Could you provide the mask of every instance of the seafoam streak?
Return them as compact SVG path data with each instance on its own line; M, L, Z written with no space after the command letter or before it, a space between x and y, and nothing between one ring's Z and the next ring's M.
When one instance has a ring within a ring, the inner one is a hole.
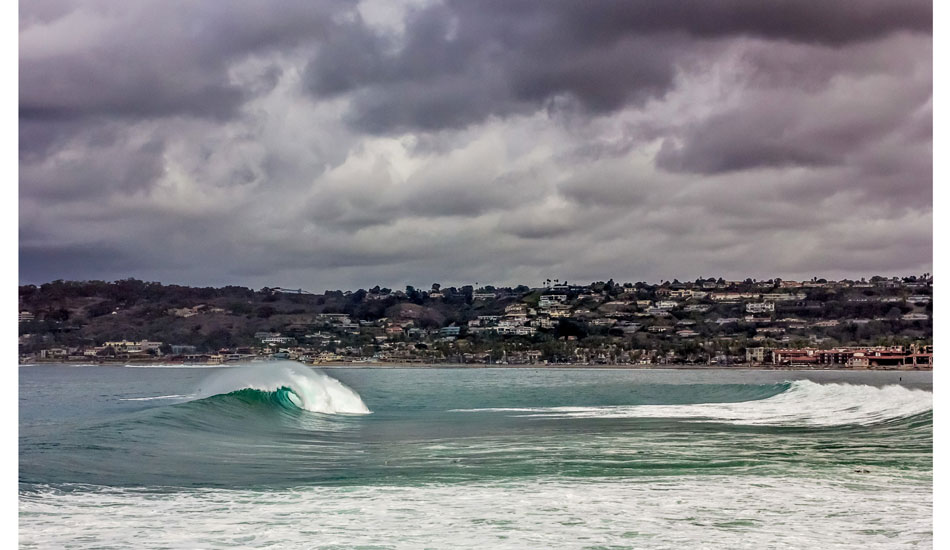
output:
M185 399L193 396L193 394L171 394L173 395L150 396L139 397L125 398L120 398L119 401L149 401L154 400L177 399Z

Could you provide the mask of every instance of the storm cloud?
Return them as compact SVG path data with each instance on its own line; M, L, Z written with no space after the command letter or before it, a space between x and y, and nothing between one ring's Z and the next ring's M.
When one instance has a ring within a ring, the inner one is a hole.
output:
M468 1L254 2L133 2L45 0L21 5L19 31L20 282L133 276L167 282L329 288L432 283L537 283L546 278L644 280L704 277L852 277L932 271L932 10L930 2L879 0L828 2L727 0L671 2Z

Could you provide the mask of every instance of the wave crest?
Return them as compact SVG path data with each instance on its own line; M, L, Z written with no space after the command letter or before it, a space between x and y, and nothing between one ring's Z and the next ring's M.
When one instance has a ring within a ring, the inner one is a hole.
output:
M370 414L371 412L362 400L358 393L334 378L292 362L280 362L257 366L239 367L216 373L206 380L198 390L197 397L203 399L219 395L240 394L248 395L251 391L262 392L268 400L272 398L281 406L299 408L307 411L328 414Z

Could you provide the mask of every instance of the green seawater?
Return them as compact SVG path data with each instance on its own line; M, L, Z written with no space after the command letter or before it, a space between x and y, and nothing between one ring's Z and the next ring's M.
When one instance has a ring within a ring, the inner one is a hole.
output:
M509 547L621 548L708 547L813 547L822 536L826 547L926 547L932 544L932 380L930 372L686 370L376 368L315 370L289 363L268 363L251 367L159 368L36 366L19 368L19 465L21 546L28 547L224 547L267 545L322 548ZM134 538L148 527L160 530L152 536Z

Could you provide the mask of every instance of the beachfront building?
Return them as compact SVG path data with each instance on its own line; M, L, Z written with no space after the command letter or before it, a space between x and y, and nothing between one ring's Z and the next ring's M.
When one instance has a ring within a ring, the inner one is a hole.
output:
M101 348L104 350L110 348L118 355L133 355L150 353L156 355L161 355L160 349L163 344L162 342L145 340L141 341L131 341L122 340L118 341L106 341Z
M932 366L932 353L913 351L908 353L901 346L864 348L858 347L846 347L823 350L811 348L795 349L779 349L771 350L772 363L777 365L800 366L869 368L904 367L913 367Z
M751 347L746 349L746 361L750 363L765 363L766 361L771 359L771 352L768 348L762 347Z

